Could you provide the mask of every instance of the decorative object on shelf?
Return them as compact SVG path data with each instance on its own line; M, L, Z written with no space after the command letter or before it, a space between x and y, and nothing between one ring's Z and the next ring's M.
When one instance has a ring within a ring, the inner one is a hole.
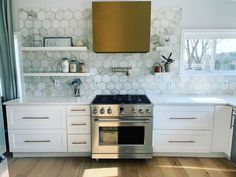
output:
M79 72L81 73L85 73L85 63L81 62L79 64Z
M68 73L69 71L69 62L68 58L63 58L62 61L62 72L64 73Z
M171 72L172 70L172 63L176 60L171 59L172 53L172 51L168 57L166 57L163 55L161 55L162 57L165 61L163 61L165 66L165 72Z
M41 47L43 43L42 42L42 37L39 33L37 29L33 28L31 31L32 44L29 46L37 47Z
M81 40L77 40L75 43L76 48L77 47L81 47L85 46L83 42Z
M74 79L72 82L73 87L74 85L74 95L75 97L79 97L80 95L80 86L82 83L81 79L77 78L79 79Z
M132 67L112 67L112 72L119 72L126 73L127 76L130 76L131 74Z
M70 72L72 73L76 73L77 71L77 60L72 60L71 60L70 65L69 69L70 67Z
M159 63L155 63L153 67L154 74L155 73L161 73L162 72L162 68L163 68L161 64Z
M72 45L72 37L44 37L44 46L47 47L71 47Z

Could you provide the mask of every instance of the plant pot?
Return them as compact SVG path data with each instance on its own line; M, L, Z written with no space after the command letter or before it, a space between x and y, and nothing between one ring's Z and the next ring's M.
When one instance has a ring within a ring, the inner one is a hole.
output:
M170 63L166 63L165 66L165 71L167 72L171 72L172 70L172 64Z

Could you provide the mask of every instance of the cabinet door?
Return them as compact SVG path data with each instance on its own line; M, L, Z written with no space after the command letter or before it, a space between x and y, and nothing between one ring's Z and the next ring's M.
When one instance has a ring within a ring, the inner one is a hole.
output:
M230 135L230 130L231 118L232 108L228 106L215 106L215 110L214 125L213 133L212 148L212 152L227 152L228 150L229 141Z
M207 130L212 129L213 125L214 111L214 106L188 106L184 105L178 106L162 106L156 105L154 109L154 129L159 129L157 130L164 129L209 129Z

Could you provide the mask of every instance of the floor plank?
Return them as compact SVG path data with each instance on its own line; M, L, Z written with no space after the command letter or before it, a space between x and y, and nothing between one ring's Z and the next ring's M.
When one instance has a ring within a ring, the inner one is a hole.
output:
M147 161L143 160L104 160L96 161L89 158L83 157L79 158L65 157L57 158L9 158L9 169L10 177L236 177L236 169L227 159L211 158L184 158L162 157L157 157Z

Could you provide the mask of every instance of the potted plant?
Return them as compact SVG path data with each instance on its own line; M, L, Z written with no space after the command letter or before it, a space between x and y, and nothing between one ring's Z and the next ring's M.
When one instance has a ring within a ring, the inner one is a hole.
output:
M161 55L164 60L163 63L164 61L165 71L166 72L171 72L172 70L172 63L176 60L171 59L172 53L172 51L168 57L166 57L163 55Z

